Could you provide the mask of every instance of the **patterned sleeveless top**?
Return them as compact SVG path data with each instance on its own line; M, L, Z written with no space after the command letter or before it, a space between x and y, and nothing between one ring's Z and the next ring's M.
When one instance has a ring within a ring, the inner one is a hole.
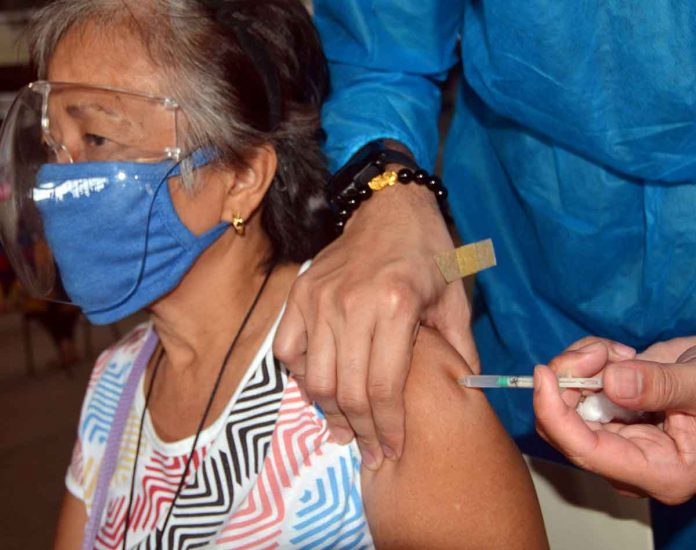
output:
M295 381L271 353L277 322L263 343L222 415L201 433L186 480L161 539L163 549L212 548L246 549L255 548L370 548L374 547L362 503L360 476L360 455L355 442L343 447L332 441L322 412L314 405L304 400ZM120 395L135 357L148 339L157 337L150 323L137 327L119 343L104 352L96 362L85 397L73 457L65 480L69 491L84 502L89 513L108 434ZM138 464L128 537L129 548L145 549L156 548L156 536L169 509L193 441L193 437L172 443L160 441L146 412ZM123 435L116 471L113 475L95 549L121 549L139 424L145 402L142 378Z

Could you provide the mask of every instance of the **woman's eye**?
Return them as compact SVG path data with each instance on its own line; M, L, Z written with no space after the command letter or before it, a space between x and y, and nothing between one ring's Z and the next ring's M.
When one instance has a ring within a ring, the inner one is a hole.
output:
M101 146L106 145L107 139L101 136L93 134L85 134L85 140L88 145L95 146Z

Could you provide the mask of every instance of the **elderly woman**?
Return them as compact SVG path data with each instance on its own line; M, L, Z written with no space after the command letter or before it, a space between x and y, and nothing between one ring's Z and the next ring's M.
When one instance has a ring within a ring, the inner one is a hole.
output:
M319 148L318 114L326 83L324 60L309 17L298 1L58 0L39 13L32 29L33 54L43 79L22 90L3 129L1 178L12 191L2 205L2 236L18 272L35 293L72 301L96 323L112 322L146 307L152 319L99 357L86 393L55 548L316 548L546 548L546 542L535 493L522 459L479 393L461 390L456 379L469 371L459 356L433 331L419 332L406 389L406 443L402 457L373 472L355 442L341 445L330 435L322 410L304 398L297 384L273 355L271 342L290 287L330 234L323 194L325 171ZM31 237L36 253L30 258L16 252ZM414 335L393 335L407 343Z

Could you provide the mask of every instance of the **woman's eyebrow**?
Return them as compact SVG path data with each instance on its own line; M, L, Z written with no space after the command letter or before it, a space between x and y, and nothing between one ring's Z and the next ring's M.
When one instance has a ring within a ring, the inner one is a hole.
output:
M100 113L103 113L110 117L121 120L125 120L122 114L112 110L102 105L95 103L83 103L79 104L74 104L66 106L66 112L74 118L83 118L88 115L87 111L96 111Z

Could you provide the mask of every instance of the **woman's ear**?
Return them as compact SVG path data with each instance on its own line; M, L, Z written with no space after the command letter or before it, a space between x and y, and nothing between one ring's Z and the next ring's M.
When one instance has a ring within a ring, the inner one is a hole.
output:
M246 164L235 171L234 176L226 182L227 190L220 219L231 224L237 216L247 221L259 207L272 182L276 172L277 164L277 156L274 148L269 145L265 145L256 149L253 155L246 160Z

